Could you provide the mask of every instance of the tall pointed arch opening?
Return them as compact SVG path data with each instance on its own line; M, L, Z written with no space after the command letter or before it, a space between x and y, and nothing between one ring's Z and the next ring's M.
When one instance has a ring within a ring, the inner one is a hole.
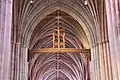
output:
M90 79L89 72L89 64L86 55L84 54L73 52L69 52L70 49L68 51L58 52L51 52L47 51L43 53L38 52L36 52L41 54L35 54L29 53L29 74L29 79L32 80L54 80L56 77L56 80L62 79L65 80L80 80L80 79L84 80L88 80ZM30 49L47 48L48 51L48 49L53 47L53 35L52 35L54 31L57 27L55 26L58 26L58 17L60 17L59 20L59 26L65 29L65 36L66 34L65 41L65 46L69 48L74 49L86 49L89 47L89 43L86 36L85 32L79 23L71 16L65 12L60 10L59 11L59 16L57 16L57 14L58 10L57 10L48 15L42 20L39 23L34 30L32 35L31 38ZM60 45L56 46L60 48L61 45L59 46ZM59 41L61 41L57 39L59 38L56 39Z

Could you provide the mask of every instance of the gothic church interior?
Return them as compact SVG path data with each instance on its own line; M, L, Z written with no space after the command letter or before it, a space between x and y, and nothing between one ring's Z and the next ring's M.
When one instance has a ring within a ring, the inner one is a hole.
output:
M0 0L0 80L120 80L120 0Z

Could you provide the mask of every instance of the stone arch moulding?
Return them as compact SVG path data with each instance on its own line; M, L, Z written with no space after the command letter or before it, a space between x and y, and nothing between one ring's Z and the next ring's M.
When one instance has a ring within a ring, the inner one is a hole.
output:
M43 8L45 9L40 10L32 15L32 13L30 16L28 20L25 25L22 26L25 27L24 31L22 33L22 44L27 46L29 48L30 39L33 32L38 23L48 15L57 10L61 10L61 11L65 12L74 18L82 27L85 32L87 37L89 41L90 47L91 49L97 42L97 34L95 28L95 24L92 24L95 22L91 22L90 19L86 19L85 16L84 17L82 13L81 15L81 11L77 10L74 8L70 7L70 5L67 5L67 2L66 4L62 3L54 3L56 4L47 5ZM97 56L96 53L97 55L96 51L98 50L94 49L95 50L90 53L95 53L92 55ZM93 67L96 65L92 64ZM96 57L91 58L93 59Z
M25 26L24 25L25 29L22 35L22 44L27 45L29 48L30 39L33 31L39 22L45 17L51 13L57 10L60 10L65 12L71 16L81 25L85 32L89 41L90 45L90 47L94 46L97 42L97 35L94 28L95 28L95 25L91 23L92 22L88 19L85 19L81 14L80 12L82 11L78 11L68 5L60 3L58 3L48 6L46 6L45 9L41 10L36 14L31 16L29 20L30 20Z

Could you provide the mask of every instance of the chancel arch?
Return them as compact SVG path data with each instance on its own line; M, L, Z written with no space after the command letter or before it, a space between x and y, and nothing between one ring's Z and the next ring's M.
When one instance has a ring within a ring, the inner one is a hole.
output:
M59 73L63 72L61 73L68 76L68 80L72 80L72 77L75 77L75 80L80 79L87 79L88 75L87 69L87 65L84 63L86 62L84 58L86 56L79 54L81 53L76 54L66 53L59 53L61 54L55 53L51 53L53 54L48 54L34 55L34 57L30 59L30 64L33 64L30 68L29 76L33 75L34 77L30 80L39 79L43 80L45 76L44 71L45 73L46 71L46 76L50 77L49 76L55 77L58 76L58 78L60 74L57 73L58 69L55 68L58 66L59 66ZM59 26L65 29L66 37L65 36L66 42L65 46L68 48L78 48L83 49L81 48L86 48L82 42L81 39L83 38L84 41L88 41L85 33L82 27L80 29L79 26L75 26L80 24L73 18L68 14L60 10L56 10L57 11L53 12L45 17L37 26L33 33L31 37L31 41L30 47L31 45L30 49L43 48L51 48L53 44L52 43L52 34L57 27L57 21L56 16L57 18L57 12L59 11L59 16L61 17L59 21ZM34 65L38 66L40 67L36 70ZM59 60L55 59L58 57L56 56L59 56ZM33 72L34 70L38 72L34 73ZM89 44L89 42L85 42L87 43L88 46ZM51 73L47 74L50 70ZM32 60L35 61L33 63ZM43 59L43 63L41 62ZM59 63L59 64L57 63L58 61ZM45 71L44 70L45 67ZM48 80L50 80L49 78ZM52 20L54 21L51 21ZM39 57L40 56L42 57ZM54 75L55 74L57 75ZM55 76L52 76L53 75Z
M29 7L28 11L24 11L23 13L28 15L30 16L24 16L22 21L21 22L20 26L22 27L21 42L24 46L25 44L27 48L32 49L50 47L52 47L52 37L51 35L53 31L56 26L56 20L57 22L56 15L57 12L59 9L61 18L60 20L60 24L66 31L66 45L67 47L78 48L82 49L83 48L89 49L90 47L92 54L91 59L94 59L98 56L97 50L98 49L94 47L97 43L97 36L99 31L96 32L96 22L92 16L94 16L90 10L86 11L89 7L84 5L84 3L77 3L77 1L73 2L73 3L68 3L67 1L55 1L51 3L47 3L50 5L44 5L45 3L41 5L36 5L41 3L38 2L34 3L27 6L25 7ZM73 58L69 59L69 57L67 60L71 61L71 59L74 59L74 65L70 65L71 62L67 63L67 67L68 66L74 69L70 72L68 72L69 70L64 71L64 74L66 74L71 77L68 77L75 80L83 79L82 80L87 79L88 75L86 64L87 64L85 59L83 58L86 56L79 54L80 55L72 54L67 54L65 55L69 55ZM31 71L28 71L30 80L39 79L42 77L44 78L43 75L45 71L44 70L42 74L41 67L43 67L42 65L40 68L40 62L42 58L39 58L40 55L35 55L30 54L30 63L29 61L30 66L29 67ZM96 67L99 66L99 58L96 58L97 59L95 60L91 60L91 62L93 61L93 64L89 64L96 69L93 73L97 77L99 73L99 68ZM54 65L53 67L55 68L56 61L54 59L53 61L51 60L48 65L49 67L52 62ZM75 73L71 75L72 71L76 72ZM95 62L97 62L95 66L93 66ZM74 2L75 6L74 4L75 7L72 7ZM45 53L44 55L41 54L41 56L43 56L45 57ZM36 69L38 65L38 69L36 71ZM64 65L63 67L65 67L65 62ZM56 72L52 73L55 74ZM62 55L61 53L60 56ZM41 75L40 73L41 71Z

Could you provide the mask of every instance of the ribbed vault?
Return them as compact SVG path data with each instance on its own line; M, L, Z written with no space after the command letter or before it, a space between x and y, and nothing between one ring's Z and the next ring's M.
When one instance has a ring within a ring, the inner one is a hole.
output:
M84 2L86 0L33 0L33 3L30 3L30 0L15 0L14 3L14 11L13 16L14 14L13 23L14 27L13 36L12 40L26 46L30 49L44 48L48 48L52 47L52 34L57 25L57 20L56 18L58 9L60 12L60 17L61 15L60 22L60 26L64 28L65 29L66 37L66 45L64 45L68 48L78 48L80 49L85 48L87 49L92 47L99 43L100 32L99 25L100 27L99 20L98 22L100 16L98 7L103 0L100 1L96 0L88 0L88 5L85 5ZM38 54L32 55L34 54L29 54L29 79L32 80L87 80L88 78L88 73L87 62L84 55L79 53L78 54L64 53L49 53L44 54L40 53L42 54ZM98 54L93 52L95 52L96 51L92 51L94 56L92 56L93 58L98 56Z
M37 55L30 54L30 59L29 74L30 80L86 80L88 77L88 72L87 67L86 60L84 55L79 53L78 54L74 53L75 54L69 53L49 53L44 54L40 53L41 54L35 54ZM85 46L88 45L89 45L86 35L83 29L79 23L72 17L66 13L65 12L58 10L56 10L56 11L48 15L38 24L34 30L32 35L31 38L30 49L45 48L52 48L52 34L57 27L58 27L57 22L58 22L57 17L57 12L59 11L59 16L61 17L59 21L59 26L65 29L66 37L65 36L66 44L65 42L67 48L77 48L81 49L84 48L88 48ZM84 45L85 43L86 45ZM83 43L84 41L84 44Z

